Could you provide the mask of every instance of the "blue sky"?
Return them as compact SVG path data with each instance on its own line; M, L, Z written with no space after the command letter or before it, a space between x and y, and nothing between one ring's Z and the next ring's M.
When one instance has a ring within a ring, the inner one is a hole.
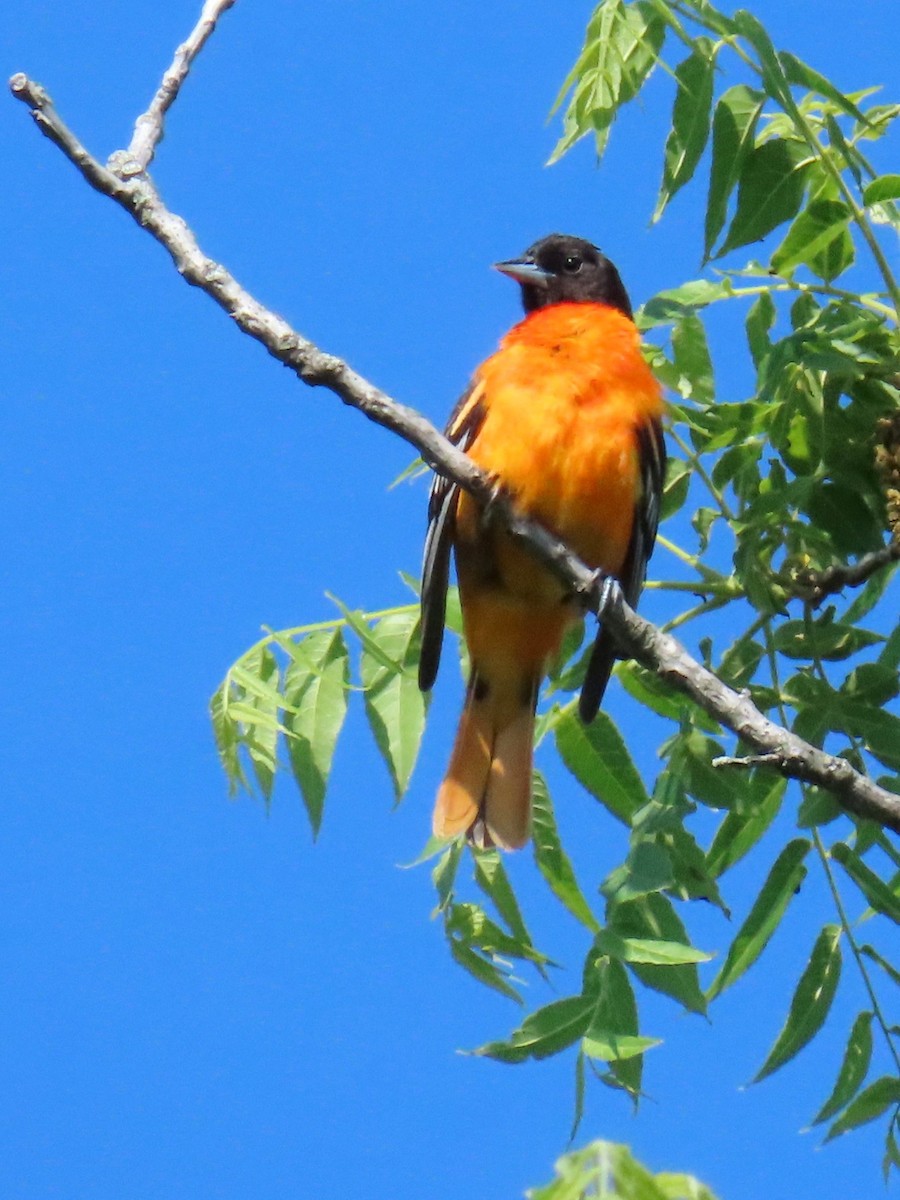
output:
M516 1008L479 988L451 962L436 922L428 869L398 870L420 851L455 722L460 684L445 667L410 794L398 810L357 704L341 737L322 835L313 847L298 797L284 780L268 815L259 801L228 802L205 707L228 665L268 626L279 628L331 617L326 588L356 607L379 608L406 600L396 572L419 570L425 486L386 489L411 458L409 449L320 391L306 391L176 275L162 250L84 183L10 98L0 108L4 161L0 438L3 641L0 669L6 773L0 828L5 1106L0 1121L0 1195L11 1200L244 1200L248 1197L511 1197L547 1179L569 1133L571 1059L513 1068L456 1054L511 1030ZM558 131L545 115L580 46L589 4L363 3L339 6L239 0L207 48L171 115L153 174L169 204L255 295L381 386L441 424L470 372L519 312L514 288L486 268L555 228L593 237L613 256L637 302L697 271L699 195L683 193L660 226L650 229L671 87L663 73L615 130L610 156L598 172L587 145L545 170ZM860 991L854 981L815 1049L766 1084L743 1091L782 1023L799 966L823 918L824 895L812 881L757 971L714 1006L711 1025L650 997L644 1023L667 1040L647 1061L648 1100L637 1118L609 1091L592 1091L581 1135L626 1140L654 1169L693 1170L724 1198L878 1195L880 1136L865 1130L817 1152L815 1135L797 1133L828 1093ZM19 6L3 22L3 64L41 80L78 136L101 158L123 145L200 4L170 0L147 18L137 5L73 1ZM893 0L762 0L754 6L776 39L850 90L881 82L897 98ZM588 880L600 879L623 854L622 834L587 796L555 774L560 819ZM584 946L548 906L526 854L511 861L536 935L576 968ZM730 400L749 386L722 327L717 345L720 385ZM698 944L723 951L732 933L714 913L692 914ZM758 884L762 861L728 877L736 912ZM672 616L671 596L646 605L649 615ZM534 1003L553 998L534 982Z

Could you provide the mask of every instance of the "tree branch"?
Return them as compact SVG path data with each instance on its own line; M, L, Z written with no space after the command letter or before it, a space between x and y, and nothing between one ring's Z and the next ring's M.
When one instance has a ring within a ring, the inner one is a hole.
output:
M164 117L176 98L193 62L215 29L218 19L234 4L236 0L205 0L199 20L186 41L177 48L172 64L166 72L148 110L137 118L131 143L126 151L120 153L121 157L116 169L123 175L142 174L146 171L164 134Z
M188 224L165 206L141 162L149 162L160 137L163 118L200 47L212 31L216 19L234 0L207 0L198 27L180 50L147 114L140 118L131 150L112 155L108 169L91 156L61 120L44 89L20 73L9 81L13 95L28 105L41 132L53 141L93 188L112 199L168 250L180 275L211 297L239 326L309 385L326 387L348 405L410 442L433 468L469 492L581 597L587 610L600 614L624 651L690 697L784 775L820 785L833 793L846 810L900 832L900 798L881 788L842 759L821 751L765 717L753 704L748 694L735 692L695 661L674 638L659 631L627 606L618 587L609 587L549 532L520 514L486 476L416 411L398 403L353 370L344 360L324 352L248 293L224 267L204 254Z
M900 561L900 541L892 540L877 550L864 554L854 563L836 563L820 571L806 570L798 574L791 585L795 594L808 601L816 608L829 596L840 592L849 587L858 587L867 581L873 574L887 566Z

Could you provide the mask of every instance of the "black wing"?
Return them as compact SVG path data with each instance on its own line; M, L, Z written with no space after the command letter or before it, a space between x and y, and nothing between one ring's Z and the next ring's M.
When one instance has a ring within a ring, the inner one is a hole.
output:
M645 580L647 564L655 545L666 466L666 452L661 422L654 419L636 430L641 477L641 493L636 505L633 530L620 580L627 603L632 607L636 606ZM616 643L601 625L588 665L579 702L579 714L584 724L592 721L597 713L617 655Z
M447 591L459 488L455 483L436 473L429 494L427 531L423 559L421 597L421 645L418 680L421 691L429 691L436 680L441 654L445 620ZM454 409L444 435L463 451L468 450L483 421L482 385L474 382L462 396Z

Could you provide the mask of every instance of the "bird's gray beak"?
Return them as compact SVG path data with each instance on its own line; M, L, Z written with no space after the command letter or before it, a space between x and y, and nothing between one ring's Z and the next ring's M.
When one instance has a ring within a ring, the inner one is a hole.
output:
M494 269L522 284L545 286L552 277L552 273L539 266L530 258L514 259L493 264Z

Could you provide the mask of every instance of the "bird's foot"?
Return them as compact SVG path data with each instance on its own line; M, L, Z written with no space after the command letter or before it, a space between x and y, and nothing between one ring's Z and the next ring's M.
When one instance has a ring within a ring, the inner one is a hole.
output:
M596 570L593 574L590 583L585 589L582 595L583 602L587 610L594 613L601 622L609 609L622 601L623 597L621 585L615 577L600 570Z

